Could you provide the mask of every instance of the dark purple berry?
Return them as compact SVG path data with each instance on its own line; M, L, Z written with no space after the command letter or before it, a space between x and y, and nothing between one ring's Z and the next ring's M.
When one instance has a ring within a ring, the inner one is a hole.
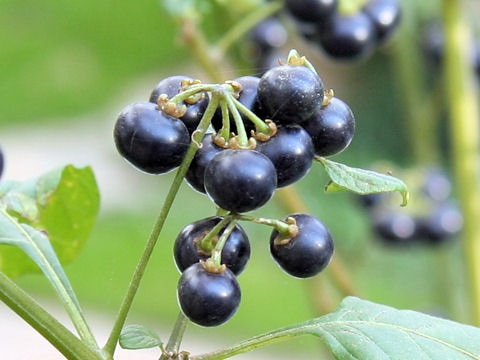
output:
M394 245L403 245L412 243L417 238L418 232L418 226L417 222L413 217L406 213L394 212L389 212L385 213L380 213L375 215L373 220L375 232L384 243Z
M160 174L165 173L175 168L180 165L188 148L190 141L190 136L183 122L158 110L156 104L145 102L138 102L130 105L123 109L119 115L114 130L114 137L117 149L122 156L139 169L150 174Z
M396 0L371 0L366 3L363 10L371 19L376 30L377 40L378 43L383 43L390 38L398 27L401 19L401 8L399 2Z
M333 58L342 59L354 59L364 57L370 54L374 49L376 42L375 28L370 18L364 12L360 12L350 15L334 15L331 19L321 26L319 30L319 38L320 44L324 51Z
M322 21L331 16L336 12L338 5L338 0L285 0L285 5L288 11L297 19L301 21L316 22Z
M270 17L260 23L256 26L250 31L249 35L261 52L264 53L273 49L281 47L286 43L288 35L286 30L282 23L278 19L274 17Z
M431 169L427 170L424 183L422 187L423 192L431 199L438 202L443 201L449 198L452 189L452 185L450 180L446 172L440 169L436 168Z
M316 217L306 214L294 214L289 216L294 218L298 227L298 234L294 237L286 244L277 244L275 241L278 235L277 229L273 231L270 238L270 250L273 257L277 264L286 272L294 277L305 278L316 275L328 265L333 255L334 245L331 235L325 225Z
M242 85L242 90L240 93L238 100L250 110L254 112L258 106L257 101L257 91L260 78L253 76L244 76L233 80ZM218 108L215 113L212 119L212 124L215 130L219 131L222 126L222 113L220 108ZM250 135L250 131L255 129L254 123L250 121L247 116L240 112L247 134ZM230 131L238 134L234 119L230 113Z
M354 116L348 105L340 99L334 97L327 106L323 107L316 111L312 117L305 121L302 125L306 131L310 134L315 150L315 154L319 156L328 156L336 154L344 150L350 143L353 137L355 129L355 121Z
M207 272L200 263L196 263L185 270L180 278L177 289L177 293L179 304L184 315L193 322L200 326L211 327L221 325L230 319L234 314L238 308L241 298L241 293L239 285L236 278L228 268L219 274Z
M448 239L458 234L462 228L463 224L463 217L461 212L457 205L450 203L444 203L439 206L429 215L421 219L420 224L420 230L421 237L431 243L438 243Z
M211 255L211 249L203 249L200 243L201 239L217 225L222 219L221 217L210 217L192 223L184 227L177 237L174 246L174 256L177 267L182 272L190 266L202 260L208 259ZM222 251L221 256L222 264L224 264L237 276L243 271L250 257L250 246L248 238L246 234L240 225L236 225L226 242ZM209 245L213 247L225 229L225 226L215 238L214 243Z
M206 134L202 141L202 147L198 149L190 165L186 175L185 179L190 186L201 193L205 193L204 180L205 170L208 164L213 157L224 149L214 144L212 134Z
M324 88L323 83L319 76L305 66L294 66L285 65L272 68L263 75L258 86L258 96L260 107L260 111L264 118L268 118L273 120L282 124L288 124L301 123L312 115L322 105L324 94Z
M181 75L168 77L159 82L151 94L149 102L157 104L158 97L162 94L167 94L169 98L172 98L180 92L182 80L194 80L193 78ZM186 104L180 101L179 105L187 105L187 112L180 118L187 128L190 134L195 131L208 105L209 97L200 100L193 104Z
M0 147L0 178L2 177L4 168L4 155L2 150Z
M291 184L299 180L305 176L309 170L313 161L314 151L313 145L309 134L301 127L297 125L291 125L287 126L279 126L277 134L265 142L258 142L256 150L267 156L272 162L275 167L277 174L277 187L283 187Z
M359 195L357 197L361 205L364 207L368 209L372 209L376 206L381 202L383 197L382 193L371 193L373 194Z
M253 210L262 206L271 198L277 185L277 176L274 165L266 156L256 151L250 150L237 150L227 149L216 155L208 164L205 173L204 185L208 195L220 208L234 212L245 212Z

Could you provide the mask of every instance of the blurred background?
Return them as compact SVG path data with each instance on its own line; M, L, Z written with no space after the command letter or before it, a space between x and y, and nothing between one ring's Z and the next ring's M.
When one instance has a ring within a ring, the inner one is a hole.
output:
M116 152L112 132L117 115L125 105L138 101L147 101L153 88L164 77L181 74L209 81L211 76L181 33L182 20L172 7L181 7L184 2L167 1L170 11L158 1L29 0L21 1L5 0L0 3L0 108L1 146L5 155L5 179L27 179L67 163L79 166L91 165L96 175L101 195L101 212L91 237L77 259L65 269L89 318L106 334L123 296L173 177L172 173L161 176L146 175L135 170ZM444 241L416 241L383 239L375 225L375 218L358 197L348 193L324 194L323 189L328 180L319 164L295 188L311 214L320 218L330 229L336 245L335 257L340 263L340 275L325 272L310 280L295 279L283 273L271 259L268 243L271 229L258 225L244 224L253 248L250 263L239 279L242 290L242 304L233 319L219 328L205 329L193 325L186 331L186 349L192 352L204 351L279 327L313 318L334 309L346 294L337 277L344 278L359 297L400 308L408 308L464 322L471 322L461 234L456 233ZM427 169L441 169L450 179L450 144L441 67L432 47L431 32L436 36L442 31L440 1L400 0L404 13L398 33L369 56L353 61L338 61L329 57L313 42L304 40L291 17L283 12L277 17L288 36L265 54L251 34L241 37L220 60L217 76L225 80L247 74L261 76L271 59L285 58L290 48L295 48L312 62L328 88L349 104L356 117L356 134L349 148L331 159L354 167L386 169L405 181L412 190L412 209L401 210L413 218L426 209L414 195L424 187ZM197 193L185 184L176 199L134 304L128 323L143 323L167 336L178 314L176 287L179 276L172 257L173 243L182 226L215 213L215 208L205 195ZM206 10L192 18L212 45L242 17L266 4L259 0L227 1L185 1ZM20 286L58 313L55 296L43 275L31 274L15 279ZM315 339L302 339L272 347L259 353L288 357L301 351L307 354L319 351L320 346ZM281 199L276 196L269 204L254 213L271 218L283 218L289 213ZM1 304L0 329L10 329L22 321ZM470 20L480 15L478 2L471 0L463 3ZM30 359L18 343L9 359ZM17 331L5 331L9 337L22 339L23 326ZM400 196L391 199L395 207L392 213L399 212ZM453 202L457 191L454 182L450 196ZM425 145L418 144L416 125ZM0 345L8 347L10 342L3 336ZM191 339L204 339L209 348Z

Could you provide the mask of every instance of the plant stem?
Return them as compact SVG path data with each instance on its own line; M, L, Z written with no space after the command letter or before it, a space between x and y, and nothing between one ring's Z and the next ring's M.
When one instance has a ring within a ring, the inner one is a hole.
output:
M213 239L217 236L221 229L227 225L232 219L232 216L227 216L224 218L215 225L208 233L205 237L200 240L198 246L203 250L208 252L212 251L215 246Z
M165 349L165 353L161 354L160 360L167 360L166 354L174 354L178 353L184 333L189 322L188 318L185 317L182 312L179 312L175 325Z
M259 224L275 227L276 230L282 235L283 235L290 238L291 234L290 228L292 225L284 221L275 219L263 218L264 217L258 218L254 217L241 214L243 215L237 215L236 218L243 221L248 221L253 222Z
M224 246L227 240L234 229L237 223L237 221L236 220L232 220L223 232L218 241L213 251L212 252L211 258L217 269L221 268L221 254Z
M0 299L47 340L67 358L73 360L101 360L102 357L81 341L46 311L32 298L4 274L0 271Z
M247 147L249 145L248 138L241 116L236 107L233 101L233 98L231 94L227 94L225 98L229 109L235 121L235 123L237 130L238 140L238 144L243 147Z
M271 131L267 124L254 113L238 100L232 97L232 100L234 104L249 120L253 122L257 131L265 134L270 135Z
M253 28L265 19L271 16L283 8L283 1L272 1L252 12L234 25L234 26L230 28L216 44L215 48L217 57L222 58L227 51L233 44L244 36Z
M454 169L459 198L464 218L464 249L469 276L472 303L473 307L473 324L480 326L480 225L478 221L480 217L480 190L478 182L480 173L478 153L479 149L479 112L477 100L478 94L474 82L475 78L470 60L469 51L472 44L468 27L462 14L462 4L460 0L443 0L443 16L446 40L445 69L447 96L450 113L450 131L452 140Z
M219 132L219 135L228 142L230 138L230 120L227 102L225 100L221 100L220 103L221 110L222 114L222 127Z
M216 92L212 92L212 97L197 129L198 132L196 141L192 141L188 149L184 159L177 172L165 200L159 216L154 226L143 253L137 266L122 303L115 322L107 342L104 347L104 351L111 356L113 356L120 334L145 271L147 265L162 229L171 207L184 177L195 154L198 148L195 142L200 143L209 125L218 105L219 100L219 96Z

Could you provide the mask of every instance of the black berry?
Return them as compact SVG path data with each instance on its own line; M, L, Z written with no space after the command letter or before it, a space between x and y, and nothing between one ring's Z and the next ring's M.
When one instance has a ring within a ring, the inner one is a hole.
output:
M242 85L242 91L240 92L238 100L250 110L255 111L258 106L257 101L257 91L260 78L253 76L244 76L233 80ZM221 110L219 107L212 118L212 124L215 130L219 131L222 126L222 115ZM250 133L250 131L255 129L254 124L249 120L247 116L240 112L247 134L248 136ZM232 115L230 115L230 131L238 134L235 122Z
M114 130L114 137L117 149L123 157L139 169L151 174L159 174L168 172L181 164L190 142L190 136L183 122L158 110L157 106L153 103L139 102L128 106L122 110L118 117Z
M0 179L3 173L4 167L4 155L2 150L0 147Z
M371 0L364 6L363 10L370 18L376 30L377 40L378 43L382 43L388 40L397 28L400 22L401 16L401 8L399 2L396 0Z
M333 97L328 105L316 111L313 116L303 123L302 125L310 135L315 149L315 154L319 156L328 156L336 154L344 150L350 143L353 137L355 129L355 121L354 116L348 105L340 99Z
M274 17L270 17L260 23L251 30L249 34L250 38L253 40L259 51L263 53L271 51L272 49L282 47L286 43L288 35L286 29L278 19Z
M159 96L162 94L167 94L170 99L179 93L181 89L181 83L185 80L194 80L193 78L181 75L177 75L166 78L159 82L151 94L149 101L156 104ZM186 104L182 102L178 105L187 105L187 112L180 118L184 123L190 133L192 133L197 127L208 105L208 97L200 100L193 104Z
M216 155L208 164L205 173L204 185L208 196L220 207L226 210L234 212L245 212L253 210L262 206L271 198L275 190L277 183L277 176L274 165L266 156L256 151L250 150L237 150L227 149Z
M272 162L275 167L277 174L277 187L281 187L289 185L299 180L306 175L310 168L313 160L314 152L313 144L309 135L303 128L297 125L291 125L287 126L279 126L276 135L265 142L258 142L257 150L268 157Z
M452 203L444 203L439 206L430 214L420 220L419 231L422 238L432 243L437 243L448 239L459 233L463 225L463 217L458 207Z
M199 242L211 229L223 219L220 217L210 217L192 223L184 227L177 237L174 246L174 256L177 267L182 272L190 266L200 261L209 258L211 254L211 250L202 249ZM222 251L221 256L222 264L224 264L237 276L243 271L250 257L250 246L248 238L243 229L237 224L226 242ZM215 238L215 244L225 229L224 227Z
M319 76L305 66L293 66L285 65L275 67L266 72L262 77L258 86L258 98L263 118L268 118L283 124L301 123L308 118L321 106L324 95L324 88L323 83Z
M375 232L384 243L394 245L403 245L412 243L413 241L417 239L418 231L418 225L416 219L407 213L391 212L385 212L380 214L376 214L373 220Z
M219 274L207 272L199 262L191 266L184 271L178 283L177 292L178 299L181 309L185 316L198 325L209 327L221 325L230 319L236 311L239 305L241 298L241 294L239 285L234 275L228 268Z
M224 149L214 144L212 134L206 134L202 141L202 147L198 149L190 165L185 178L188 184L196 190L202 193L206 193L205 192L204 182L205 170L208 164L213 157Z
M452 186L451 182L446 172L441 169L437 168L433 168L426 171L425 180L423 184L422 189L423 193L428 196L431 200L439 202L442 201L447 200L451 194Z
M319 30L319 38L320 44L326 53L334 58L343 59L351 59L363 57L369 55L374 49L376 41L375 28L370 18L364 12L358 12L351 15L334 15L331 19L321 26Z
M290 214L296 221L298 228L298 234L294 237L285 245L276 244L276 239L278 235L277 229L273 231L270 238L270 250L274 259L283 270L294 277L304 278L316 275L326 267L332 258L334 247L332 238L326 226L317 218L307 214Z
M338 0L286 0L285 5L289 12L297 19L302 21L315 22L321 21L331 16L336 12L338 5Z

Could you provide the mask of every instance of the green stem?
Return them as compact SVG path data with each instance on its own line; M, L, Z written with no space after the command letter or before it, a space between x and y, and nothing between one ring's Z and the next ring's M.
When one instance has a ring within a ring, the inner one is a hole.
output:
M270 135L271 131L267 124L254 113L243 104L235 98L231 97L232 100L234 104L240 111L246 115L249 120L253 122L257 131L265 134Z
M286 236L286 237L290 236L290 228L292 225L284 221L275 219L263 218L262 217L258 218L246 215L237 215L236 218L243 221L248 221L253 222L259 224L275 227L276 230L282 235Z
M183 101L189 97L194 95L200 92L211 91L217 87L219 85L215 84L196 84L198 85L194 85L190 86L186 89L173 97L173 98L169 99L169 102L172 102L178 104L178 103Z
M120 334L145 271L147 265L167 217L174 200L191 162L198 148L196 143L192 141L188 149L184 159L177 172L165 200L159 216L154 226L143 253L137 266L126 294L121 305L115 322L107 342L104 347L104 351L108 354L113 356ZM209 125L218 105L219 100L219 96L216 92L212 92L212 97L197 129L198 132L196 142L200 143Z
M223 232L212 253L211 259L216 266L217 269L221 267L221 253L226 242L236 225L237 221L235 220L231 220L231 221L227 227Z
M459 198L464 218L464 251L469 274L470 286L473 309L473 324L480 326L480 225L478 221L480 217L480 197L479 178L480 172L478 156L480 143L478 122L480 117L477 100L478 93L474 83L475 79L470 61L469 52L472 43L468 27L462 14L462 2L458 0L443 0L443 17L445 29L446 43L445 69L447 96L450 113L450 130L451 134L454 160L453 162Z
M211 252L210 251L215 247L213 239L217 236L221 229L227 225L232 219L232 216L226 216L212 228L204 238L200 240L199 246L202 250Z
M233 100L234 100L233 96L230 94L226 94L225 99L227 103L229 109L233 116L237 130L238 140L239 145L243 147L247 147L248 145L248 137L246 133L242 118L235 105Z
M185 317L181 311L177 318L175 325L165 349L165 353L161 354L160 360L166 360L167 358L166 354L177 354L179 350L185 331L189 322L188 318Z
M283 8L283 1L272 1L252 12L234 25L234 26L230 28L216 44L215 48L217 52L216 54L220 59L233 44L244 36L253 28L265 19L271 16Z
M228 141L230 137L230 120L229 116L228 105L226 101L222 99L220 102L220 105L222 113L222 127L219 133L220 136L228 142Z
M391 49L391 54L390 58L392 63L397 85L404 104L404 117L407 128L407 135L412 158L416 161L423 164L428 164L437 163L439 159L440 148L437 142L437 132L435 114L435 105L433 97L426 99L425 93L427 93L424 81L424 70L421 63L422 56L415 41L411 40L415 38L416 34L408 29L417 29L416 23L412 18L408 18L412 26L404 26L396 41ZM411 14L413 18L416 14Z
M55 269L45 255L36 242L31 240L31 237L20 224L3 209L0 209L0 213L12 223L23 236L37 255L37 261L39 262L40 268L50 282L61 301L81 339L89 346L92 348L98 349L98 345L88 325L81 309L80 305L66 276L61 267ZM63 275L64 280L62 281L61 276Z
M102 357L81 341L66 328L41 307L37 302L21 289L10 279L0 271L0 300L2 301L46 339L68 359L77 360L101 360Z

